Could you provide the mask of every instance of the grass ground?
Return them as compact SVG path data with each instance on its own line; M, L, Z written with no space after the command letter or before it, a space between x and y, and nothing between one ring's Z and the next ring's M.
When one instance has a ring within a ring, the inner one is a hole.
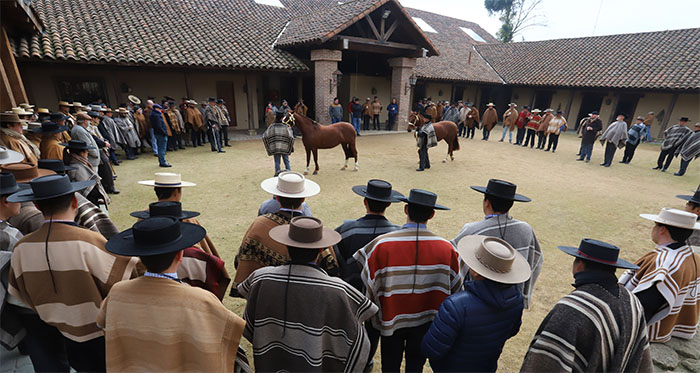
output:
M522 328L505 346L499 365L500 371L517 371L531 339L542 319L559 298L572 290L571 258L557 250L556 245L576 245L582 237L595 238L621 246L623 259L634 261L654 246L649 238L652 223L638 217L639 213L656 213L663 207L683 208L684 202L675 198L675 194L688 194L697 187L700 180L700 161L692 162L685 177L673 177L680 161L676 159L668 172L651 171L659 151L659 145L641 144L631 165L618 164L623 152L619 150L611 168L600 167L604 150L597 142L591 163L574 162L580 141L574 135L563 135L556 154L498 143L495 131L490 141L460 139L462 149L455 153L455 162L441 163L447 148L444 142L430 150L432 169L416 173L417 155L413 135L407 133L358 137L360 172L338 171L343 164L341 148L320 151L320 174L310 177L321 185L321 193L307 200L314 214L330 227L336 227L346 219L354 219L364 214L361 198L350 191L351 186L365 183L370 178L380 178L391 182L397 190L406 193L412 188L423 188L439 194L438 203L451 207L451 211L438 211L428 226L434 232L448 239L454 238L464 223L483 219L482 195L469 189L469 185L485 185L489 178L499 178L517 183L519 192L532 198L532 203L516 204L511 212L513 216L532 225L540 241L544 254L544 267L534 290L532 307L524 312ZM273 160L267 156L260 140L236 142L223 154L212 153L207 146L167 154L167 160L175 166L167 171L181 173L184 180L196 182L197 186L184 190L183 208L202 212L200 220L225 260L229 271L233 274L233 260L245 231L255 216L260 203L271 196L259 188L261 180L274 175ZM136 181L152 178L154 172L163 171L153 156L146 154L117 168L117 187L123 192L112 199L111 216L120 229L126 229L135 222L128 212L146 208L156 198L151 188L138 185ZM302 144L297 140L297 152L291 156L292 169L302 171L305 163ZM387 210L388 219L399 224L404 223L403 207L393 206ZM245 302L227 297L223 303L241 316ZM250 344L243 342L251 358Z

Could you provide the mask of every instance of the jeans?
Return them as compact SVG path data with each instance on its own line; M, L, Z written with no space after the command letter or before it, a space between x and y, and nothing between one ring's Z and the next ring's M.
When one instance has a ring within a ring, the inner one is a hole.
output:
M135 158L136 148L133 148L127 145L124 148L127 159L129 159L130 160Z
M651 126L645 126L645 130L647 142L652 142L653 138L652 140L651 130Z
M482 140L488 140L490 135L490 130L485 127L483 127L482 132L483 135Z
M404 351L406 361L405 372L421 372L425 363L426 359L421 350L421 343L424 336L430 327L430 322L426 324L414 327L404 328L395 331L393 335L388 337L381 336L381 350L382 372L399 372L404 356Z
M516 145L521 145L523 141L523 139L525 135L525 131L526 131L525 127L522 127L517 129L516 138Z
M581 150L580 159L585 159L588 161L590 161L592 154L594 143L582 143L581 146Z
M352 119L352 123L355 130L358 136L360 135L361 118L353 116Z
M388 117L388 121L386 126L386 130L389 131L393 130L397 115L389 113Z
M458 136L460 137L464 134L466 133L466 125L463 123L462 123L458 125Z
M335 117L331 117L331 124L337 123L341 121L341 118Z
M419 169L426 169L430 168L430 163L427 145L424 143L419 149ZM427 138L423 140L425 141L423 142L427 142Z
M212 152L213 151L222 151L221 146L220 135L219 130L212 127L210 127L210 128L207 132Z
M369 130L370 126L370 116L368 115L363 115L363 120L362 129L365 130Z
M467 130L465 137L466 138L473 138L475 133L476 125L471 126L473 127L468 127Z
M549 151L551 147L553 153L556 149L558 144L559 134L551 133L549 135L549 142L546 151Z
M160 165L164 165L167 164L165 157L167 146L167 135L165 135L155 134L155 138L157 146L158 152L157 152L159 163Z
M606 141L604 160L603 164L607 165L611 165L615 153L617 149L616 145L608 141Z
M623 159L622 158L623 163L627 163L631 162L635 152L638 145L639 144L632 144L628 142L627 141L625 148Z
M378 130L382 129L380 127L379 115L377 114L375 115L373 115L373 130Z
M154 156L158 154L158 147L155 135L154 130L153 128L150 129L151 141L151 145L153 152Z
M284 163L286 171L291 170L289 159L289 156L286 154L274 154L273 157L274 157L275 171L275 175L279 174L281 170L281 165L280 163L281 159Z
M499 141L503 141L505 138L507 131L509 134L509 142L513 143L512 142L513 136L513 131L510 131L508 126L504 126L504 127L501 140Z

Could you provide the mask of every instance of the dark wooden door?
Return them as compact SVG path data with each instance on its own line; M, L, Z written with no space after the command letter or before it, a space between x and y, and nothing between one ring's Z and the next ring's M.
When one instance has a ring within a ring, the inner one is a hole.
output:
M590 112L595 111L599 111L601 107L604 96L603 94L591 93L593 94L584 94L582 98L581 106L574 126L577 131L580 120L587 116Z
M621 94L617 102L616 109L612 115L615 117L620 114L625 114L625 121L628 125L628 128L633 122L633 117L640 97L639 95Z
M228 111L231 119L230 126L237 127L236 114L236 108L235 101L234 86L233 82L229 81L218 81L216 84L216 92L217 98L222 99L226 102L224 104Z

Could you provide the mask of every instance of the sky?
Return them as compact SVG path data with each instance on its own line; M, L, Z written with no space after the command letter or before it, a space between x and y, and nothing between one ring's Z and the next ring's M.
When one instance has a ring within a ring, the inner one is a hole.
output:
M700 27L700 0L542 0L538 13L544 16L542 20L547 26L527 28L515 37L514 41L532 41L552 39L644 32ZM477 23L488 32L495 36L501 24L497 15L489 16L482 0L399 0L403 6L420 9Z

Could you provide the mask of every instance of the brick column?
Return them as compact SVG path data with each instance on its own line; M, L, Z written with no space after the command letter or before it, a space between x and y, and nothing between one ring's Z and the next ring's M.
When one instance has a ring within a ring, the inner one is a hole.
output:
M342 51L336 50L320 49L311 51L311 60L314 64L315 102L315 112L316 120L321 123L330 123L330 119L328 116L328 109L337 95L337 84L330 84L334 78L334 73L338 68L338 62L342 60Z
M409 78L413 73L416 63L416 58L397 57L388 60L389 64L392 68L391 97L397 99L398 109L398 113L396 121L396 130L406 131L408 125L408 118L411 108L411 89L406 90L406 87L409 83Z

